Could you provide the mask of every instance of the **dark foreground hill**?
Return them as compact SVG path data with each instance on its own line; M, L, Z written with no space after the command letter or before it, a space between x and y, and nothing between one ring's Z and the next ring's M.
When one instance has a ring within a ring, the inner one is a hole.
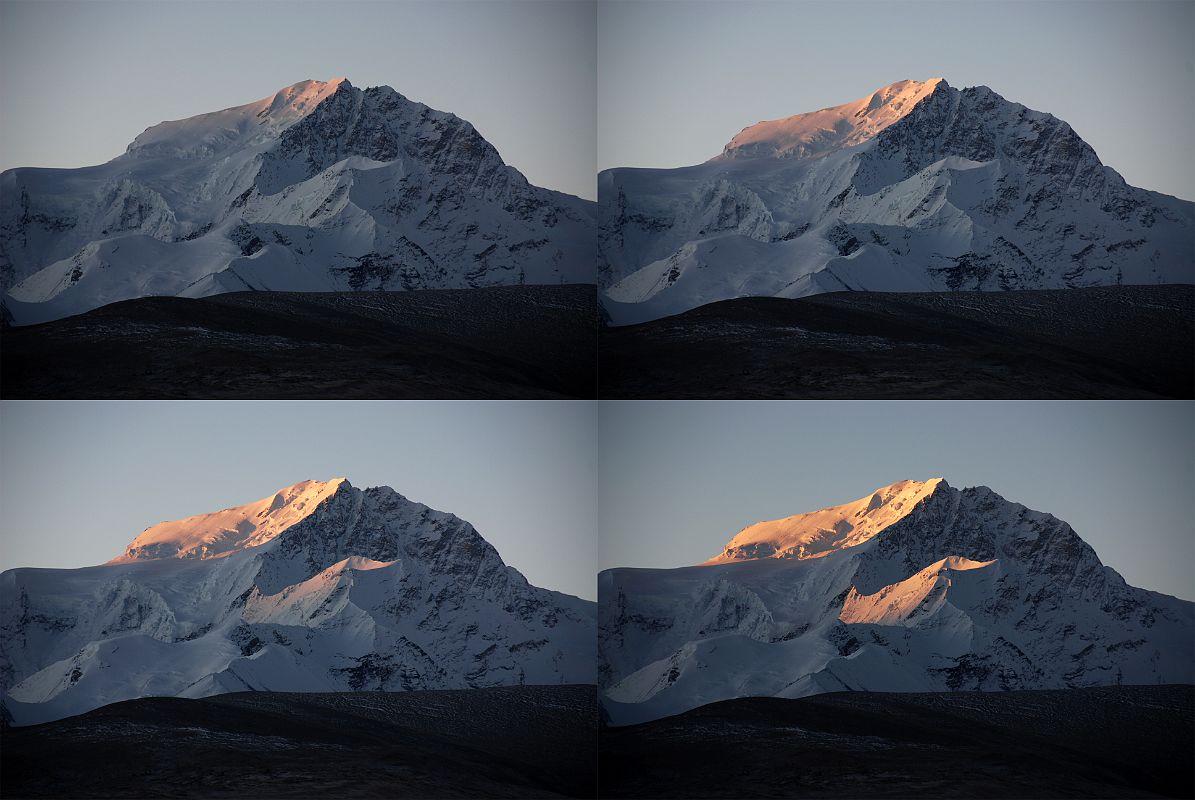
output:
M603 728L601 735L600 796L611 798L737 798L760 797L821 798L900 798L1191 797L1195 786L1195 686L1163 685L988 693L889 694L864 692L827 694L800 699L747 698L714 703L677 716L625 728Z
M1164 285L1004 292L894 293L848 292L817 295L800 299L746 298L713 303L679 315L639 325L604 329L600 341L601 396L609 398L960 398L1190 398L1195 395L1195 285Z
M258 292L234 293L199 299L152 297L114 303L80 315L40 325L4 329L0 346L0 393L6 398L324 398L430 399L595 397L597 314L595 287L587 285L494 287L481 289L326 293Z
M239 693L202 699L148 698L116 703L82 715L36 726L4 729L0 794L4 797L137 797L322 798L593 797L596 791L597 705L594 685L525 686L449 691L334 693Z

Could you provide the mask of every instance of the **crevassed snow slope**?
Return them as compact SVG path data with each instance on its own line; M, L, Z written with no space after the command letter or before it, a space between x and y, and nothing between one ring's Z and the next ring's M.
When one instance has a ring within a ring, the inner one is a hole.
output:
M250 104L154 126L135 138L124 154L103 165L78 169L13 169L0 174L0 289L5 290L4 304L18 325L60 318L118 300L151 295L199 296L252 289L311 291L378 289L459 288L526 283L593 283L595 253L595 203L530 185L468 122L403 97L388 86L359 90L343 78L330 81L304 81Z
M895 483L853 503L745 528L718 556L702 565L675 569L613 569L599 575L599 681L603 706L613 724L630 724L675 714L710 702L744 696L798 697L841 690L894 691L1002 690L1108 685L1195 682L1195 604L1128 585L1063 521L1005 500L986 487L958 490L936 479Z
M1128 186L1063 120L1008 101L984 86L959 90L936 78L928 82L900 81L854 103L748 127L733 138L720 155L701 165L670 170L614 169L599 174L599 275L603 303L613 324L630 324L679 313L703 304L743 296L797 297L842 290L894 291L993 290L1195 282L1195 203Z
M114 701L153 695L193 697L243 690L300 691L391 690L479 687L516 684L589 683L595 680L596 608L592 602L529 585L466 521L408 500L387 487L359 490L340 480L301 482L257 503L150 527L111 563L80 569L14 569L0 574L0 683L4 705L17 724L29 724L71 716Z

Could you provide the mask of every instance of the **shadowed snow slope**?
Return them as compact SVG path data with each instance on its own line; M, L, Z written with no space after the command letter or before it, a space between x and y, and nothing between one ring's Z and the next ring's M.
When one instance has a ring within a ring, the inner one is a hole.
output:
M630 724L671 715L715 701L746 696L799 697L840 690L911 691L1040 689L1119 684L1195 683L1195 604L1127 585L1064 521L1005 500L986 487L958 490L936 478L928 482L901 481L850 504L751 526L737 534L719 556L699 566L668 570L627 568L604 571L599 578L599 679L604 709L613 724Z
M701 165L669 170L617 168L599 174L599 279L606 311L613 324L631 324L669 316L710 302L748 296L798 297L844 290L889 292L1068 288L1099 285L1195 283L1195 203L1128 186L1063 120L1006 100L984 86L958 90L937 79L925 82L901 81L847 105L750 126L735 136L720 155Z
M242 290L307 291L450 288L522 284L593 283L595 204L528 184L468 122L403 97L388 86L359 90L344 78L327 82L304 81L250 104L151 127L135 139L124 154L103 165L76 169L17 168L0 174L0 282L6 310L16 324L42 322L75 314L115 301L153 295L202 296Z
M328 482L305 481L252 504L149 528L117 559L105 565L73 570L15 568L0 575L0 683L4 705L18 725L63 718L119 700L148 696L198 697L243 690L296 691L398 690L594 682L596 604L528 584L466 521L408 500L387 487L360 490L342 479Z

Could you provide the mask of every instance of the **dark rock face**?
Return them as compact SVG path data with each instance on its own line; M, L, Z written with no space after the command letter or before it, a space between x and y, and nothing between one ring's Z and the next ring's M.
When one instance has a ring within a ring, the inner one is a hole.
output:
M256 183L261 194L273 194L291 181L307 179L349 156L359 156L382 162L404 159L427 165L429 173L450 177L455 189L491 199L505 195L512 187L527 188L527 183L517 173L506 168L497 152L469 123L454 116L408 100L387 86L360 91L346 81L308 116L282 133L278 146L264 154ZM288 182L280 184L277 175L285 175Z

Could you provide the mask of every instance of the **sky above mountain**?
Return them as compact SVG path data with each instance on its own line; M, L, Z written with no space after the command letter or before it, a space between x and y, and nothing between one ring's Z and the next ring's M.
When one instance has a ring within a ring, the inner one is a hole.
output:
M1195 415L1189 402L884 402L749 402L605 403L600 414L599 567L676 567L701 563L720 552L736 533L748 525L851 502L898 481L943 477L956 488L986 485L1007 499L1063 519L1131 584L1188 599L1195 597L1191 576L1195 550L1189 531L1195 514Z
M700 163L716 155L744 126L847 103L899 80L943 77L954 87L986 85L1006 98L1065 119L1102 159L1133 185L1195 200L1195 160L1176 156L1189 150L1190 131L1195 128L1195 64L1189 42L1195 29L1195 4L1187 2L1060 2L885 2L599 3L597 11L598 85L597 167L675 167Z
M593 403L560 401L478 402L97 402L91 403L6 401L0 408L0 570L21 566L72 568L103 563L118 556L148 526L258 501L300 481L346 477L358 488L389 486L409 499L465 519L534 585L595 600L596 549L595 452L596 409Z
M252 102L299 81L347 76L358 87L389 85L405 96L469 120L506 160L536 185L594 199L594 5L589 2L292 2L76 2L7 0L0 5L0 73L8 76L0 92L0 170L20 166L75 167L103 163L123 152L128 143L150 125Z

